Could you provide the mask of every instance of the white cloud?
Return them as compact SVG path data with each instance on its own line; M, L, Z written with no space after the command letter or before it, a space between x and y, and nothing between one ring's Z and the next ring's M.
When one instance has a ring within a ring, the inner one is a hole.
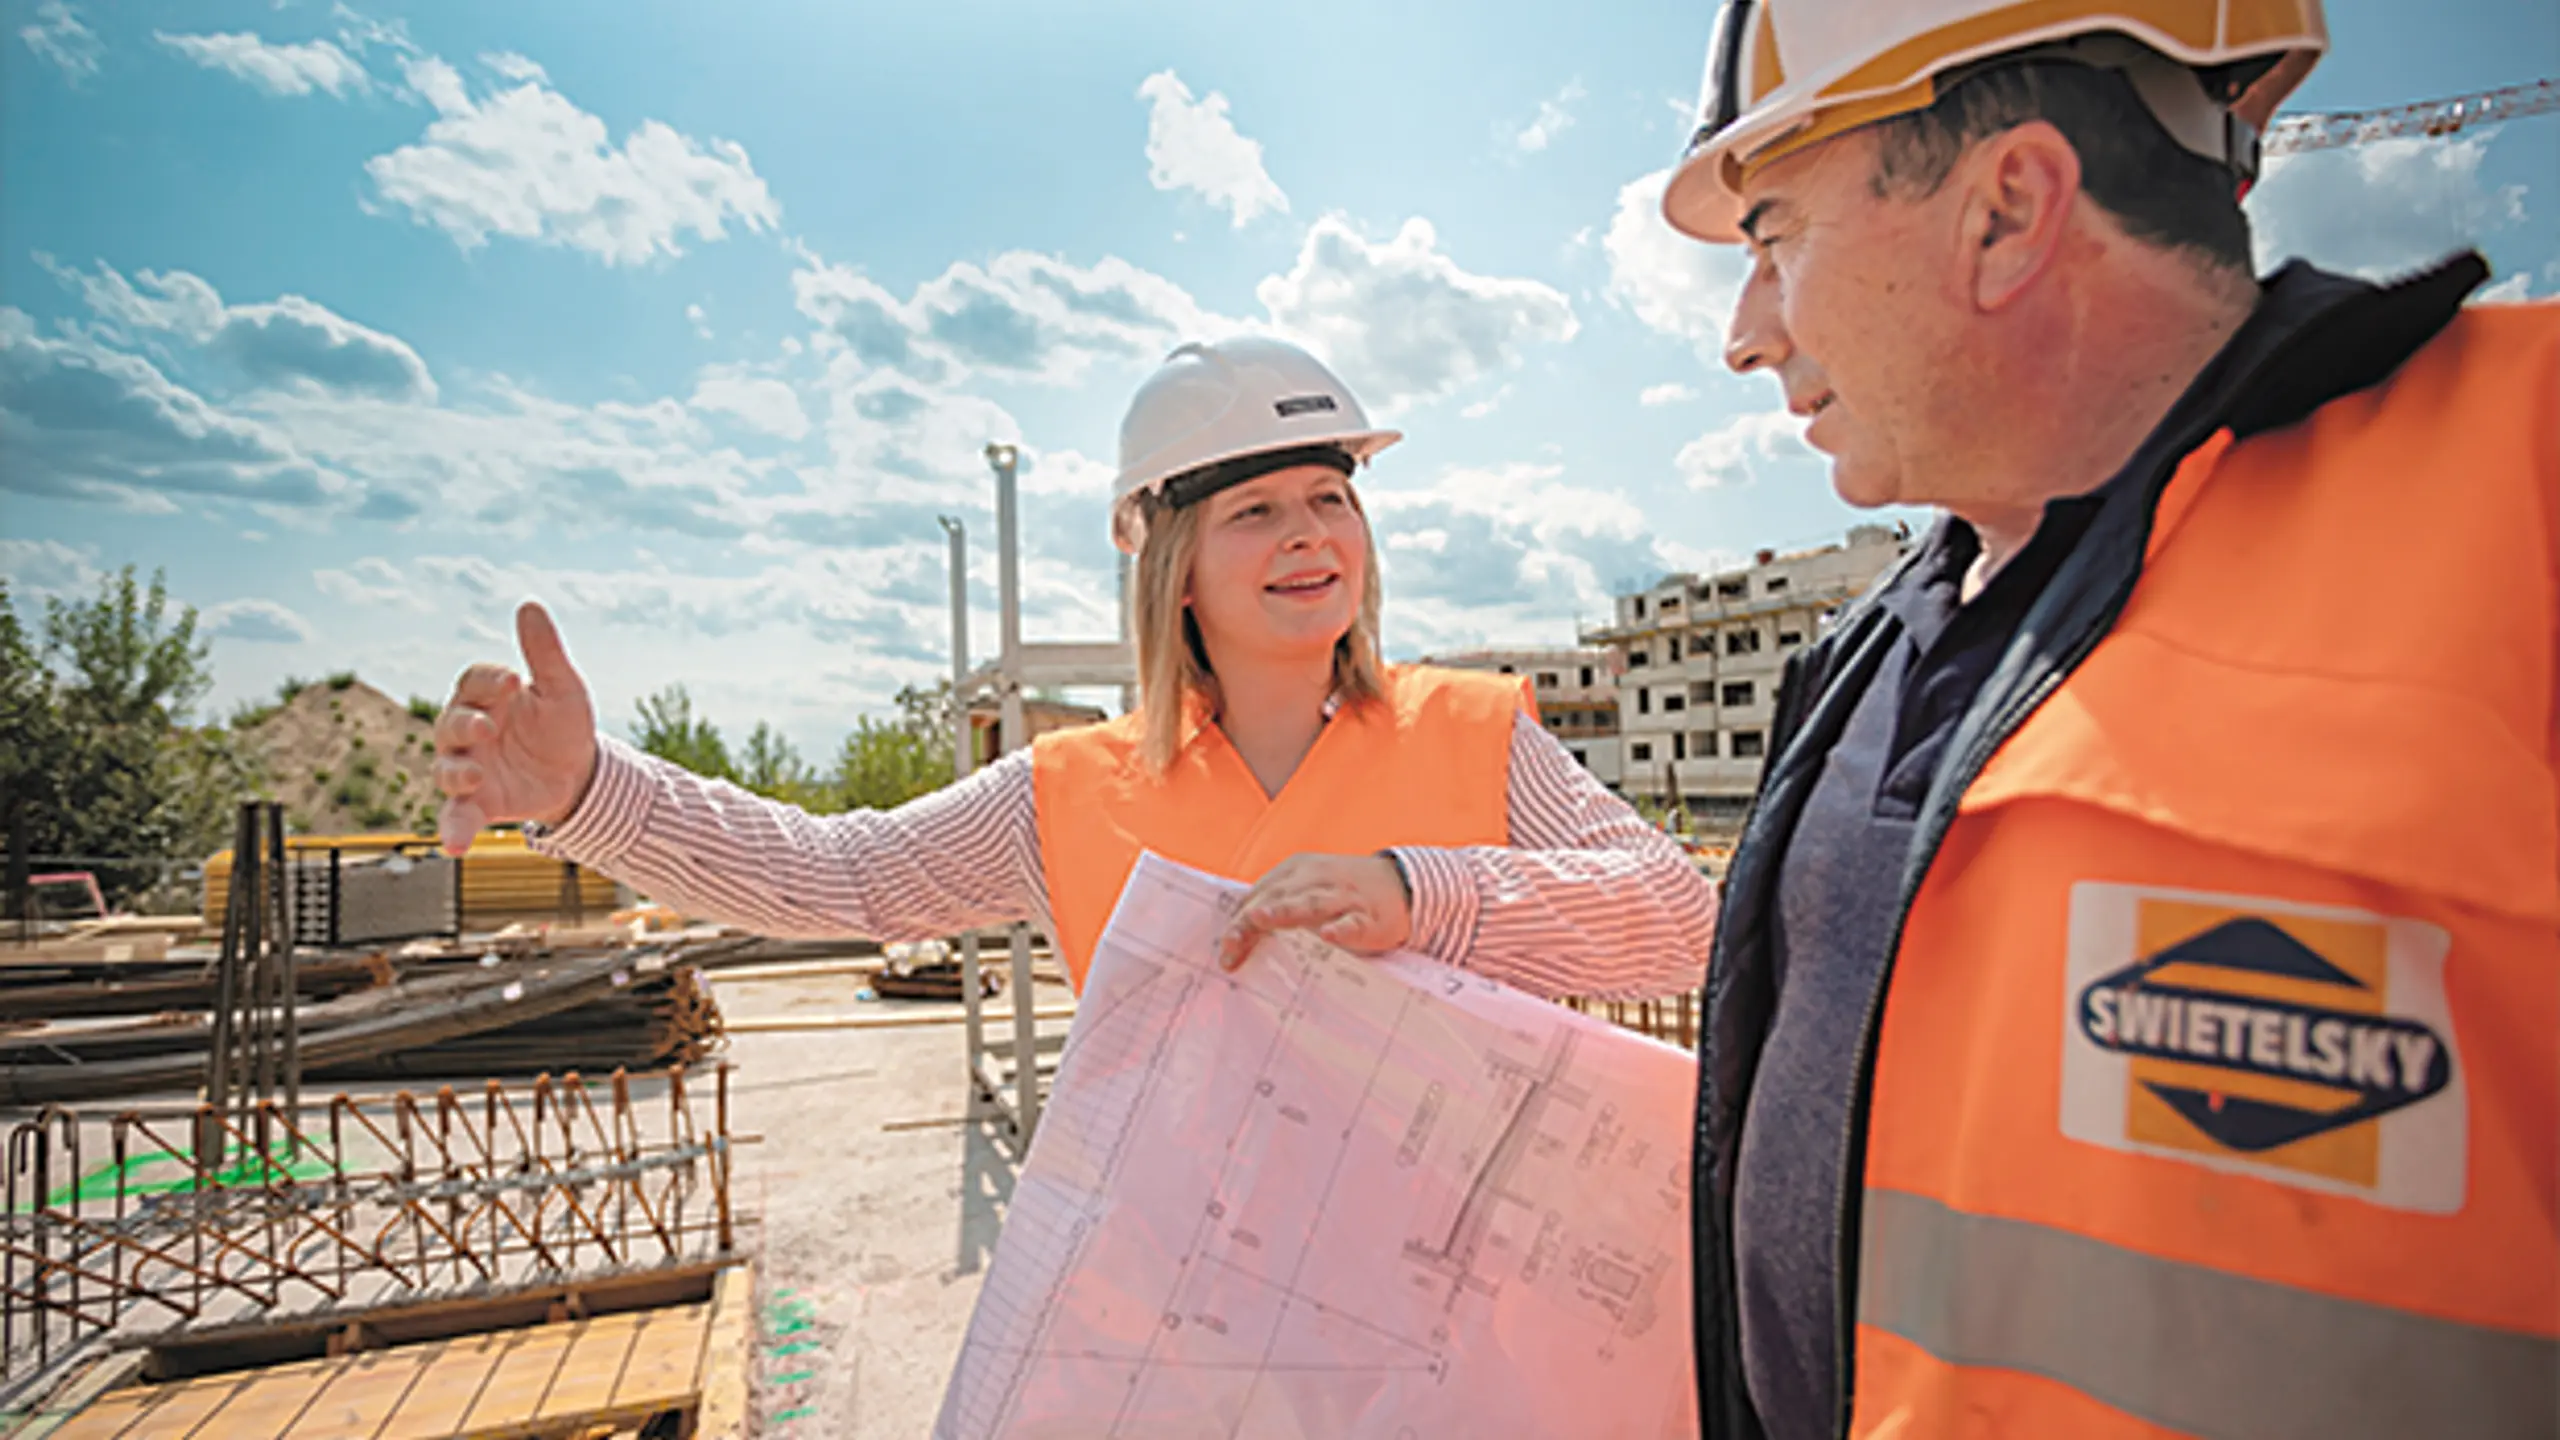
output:
M37 56L57 68L68 82L75 85L98 72L103 46L65 0L46 0L36 8L36 21L21 28L20 37Z
M697 338L707 340L713 338L704 307L698 303L687 304L684 314Z
M314 587L327 597L352 605L388 607L424 612L433 609L428 597L420 588L409 583L392 563L380 556L368 556L346 569L325 568L313 572Z
M317 88L335 96L367 89L370 81L363 67L333 43L325 39L302 43L271 43L254 33L175 34L155 30L155 39L200 67L221 70L275 97L305 96Z
M2530 274L2519 270L2479 290L2471 298L2471 303L2515 303L2530 299Z
M93 562L94 551L51 540L0 539L0 576L6 577L19 598L67 595L94 590L102 573Z
M1571 483L1559 464L1514 463L1487 467L1451 467L1420 489L1365 489L1363 498L1376 525L1390 597L1388 628L1399 653L1516 640L1554 640L1575 614L1605 614L1612 586L1645 582L1674 566L1643 511L1622 492Z
M343 478L315 464L286 436L259 418L225 410L171 379L150 361L77 333L45 338L22 311L0 306L0 447L11 459L0 471L0 488L30 494L99 500L153 512L174 509L169 493L214 496L300 509L336 504L348 488Z
M1674 381L1648 386L1638 396L1640 405L1651 408L1687 402L1697 397L1697 391L1686 383Z
M523 55L511 52L483 53L479 58L481 63L504 79L520 83L548 83L547 71L540 64Z
M1519 153L1535 153L1545 151L1555 138L1575 122L1570 107L1584 98L1586 93L1578 79L1566 84L1552 97L1540 101L1536 117L1512 134L1511 143Z
M357 56L366 55L374 46L381 46L398 54L415 55L419 49L410 39L403 19L378 20L358 12L340 0L332 0L332 17L338 24L338 37L344 49Z
M683 253L682 236L721 240L731 219L752 232L777 224L780 209L740 145L722 139L701 143L656 120L646 120L615 146L601 118L582 110L536 77L477 99L452 66L431 57L403 60L407 83L438 112L420 142L371 158L365 166L383 200L448 233L467 251L501 235L581 250L611 265L634 265Z
M1227 97L1215 91L1198 100L1171 69L1149 75L1136 94L1151 103L1146 151L1151 183L1159 190L1189 189L1231 212L1233 226L1240 228L1265 212L1287 213L1290 201L1264 168L1261 143L1240 135L1229 118Z
M307 622L292 610L273 600L252 598L229 601L205 607L200 613L201 632L208 637L258 643L294 644L310 642L315 634Z
M754 376L714 368L699 379L690 402L695 409L728 415L754 430L787 440L798 440L807 434L811 425L796 392L788 383L768 377Z
M37 262L58 278L77 287L94 314L118 332L167 331L227 361L255 385L308 385L433 402L438 388L424 361L404 341L346 318L300 295L286 295L271 303L226 305L215 287L189 272L140 271L132 281L101 260L93 273L74 271L39 253Z
M2494 130L2450 138L2399 138L2275 158L2247 200L2261 272L2292 256L2374 279L2405 272L2478 242L2485 233L2524 219L2525 186L2492 186L2480 173Z
M48 254L37 252L33 258L52 276L79 289L84 302L106 325L123 332L146 330L174 332L192 343L202 343L220 328L226 309L217 291L200 278L187 272L137 271L132 281L100 260L94 274L65 267Z
M1675 455L1674 466L1691 489L1708 489L1752 483L1758 477L1754 461L1814 453L1803 441L1805 422L1782 408L1741 414L1689 442Z
M1337 368L1367 407L1384 412L1451 394L1479 377L1513 367L1531 344L1568 342L1579 329L1570 301L1560 292L1535 279L1484 276L1466 271L1438 249L1436 232L1426 219L1410 218L1390 241L1372 244L1340 216L1328 215L1311 227L1290 271L1262 279L1255 292L1275 324L1305 338Z
M1116 473L1115 466L1068 449L1051 452L1027 452L1019 462L1018 475L1024 493L1082 498L1095 502L1095 516L1102 515L1101 503L1108 499Z
M930 384L984 371L1060 384L1078 379L1096 356L1151 357L1181 339L1210 338L1236 329L1235 322L1208 313L1176 283L1111 256L1085 268L1051 255L1008 250L984 264L956 263L902 299L857 270L807 254L792 280L798 309L821 326L826 344L846 349L865 366L896 369Z
M299 384L433 403L438 387L421 358L403 340L350 321L299 295L288 295L273 303L230 306L222 327L210 340L209 349L234 361L251 379L264 384Z
M1471 420L1484 418L1495 412L1513 393L1513 386L1507 383L1493 394L1465 406L1460 412L1462 418Z
M1670 229L1660 216L1660 201L1669 170L1654 171L1622 186L1602 244L1609 263L1607 298L1654 331L1691 342L1703 352L1719 350L1749 262L1741 247L1700 245Z

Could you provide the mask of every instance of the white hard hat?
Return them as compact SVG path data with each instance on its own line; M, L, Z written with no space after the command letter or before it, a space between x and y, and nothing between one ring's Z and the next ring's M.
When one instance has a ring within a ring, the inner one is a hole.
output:
M1327 367L1300 348L1277 339L1251 336L1179 346L1138 390L1122 422L1112 513L1113 541L1134 554L1145 537L1140 495L1158 493L1180 506L1270 471L1304 463L1360 464L1402 437L1400 432L1372 428L1359 402Z
M1712 33L1694 133L1663 195L1663 216L1676 230L1711 243L1738 243L1741 181L1751 170L1845 130L1925 108L1936 100L1940 83L1986 61L2036 51L2121 70L2172 136L2187 148L2230 165L2243 185L2254 175L2258 132L2328 46L2321 0L2117 0L2113 4L2043 0L1725 0Z

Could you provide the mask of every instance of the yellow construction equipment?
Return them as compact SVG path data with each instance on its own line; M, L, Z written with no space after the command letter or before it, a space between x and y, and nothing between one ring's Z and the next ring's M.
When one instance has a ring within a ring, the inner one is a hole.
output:
M492 929L517 920L551 918L580 914L600 921L622 903L615 882L598 872L534 852L519 832L482 832L461 862L461 921L466 930ZM334 848L347 860L393 853L432 854L437 842L431 835L360 834L341 836L294 836L285 842L292 862L323 861ZM206 860L202 917L207 928L219 930L224 916L233 857L228 848Z

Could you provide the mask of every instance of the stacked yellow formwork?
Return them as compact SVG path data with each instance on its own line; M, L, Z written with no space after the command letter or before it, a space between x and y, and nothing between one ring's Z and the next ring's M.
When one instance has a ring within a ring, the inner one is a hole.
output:
M579 913L600 923L618 904L616 883L597 872L533 852L519 833L499 832L479 835L461 864L462 922L466 930L493 929L515 921L553 919ZM419 855L433 851L434 837L390 834L288 837L289 858L296 863L325 862L330 849L340 850L343 864L400 850ZM205 862L203 920L208 927L219 928L227 901L233 854L227 849Z

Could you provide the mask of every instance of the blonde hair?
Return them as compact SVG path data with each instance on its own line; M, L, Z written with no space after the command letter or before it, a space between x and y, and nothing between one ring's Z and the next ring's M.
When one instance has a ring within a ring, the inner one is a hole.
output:
M1136 560L1131 607L1137 654L1142 761L1150 774L1162 775L1181 750L1186 704L1195 693L1214 709L1219 699L1217 682L1196 623L1184 598L1198 554L1204 502L1176 508L1150 492L1137 497L1144 516L1144 537ZM1379 644L1382 591L1376 546L1354 490L1351 502L1364 521L1364 590L1352 625L1335 644L1332 679L1334 694L1345 705L1383 698L1386 689Z

